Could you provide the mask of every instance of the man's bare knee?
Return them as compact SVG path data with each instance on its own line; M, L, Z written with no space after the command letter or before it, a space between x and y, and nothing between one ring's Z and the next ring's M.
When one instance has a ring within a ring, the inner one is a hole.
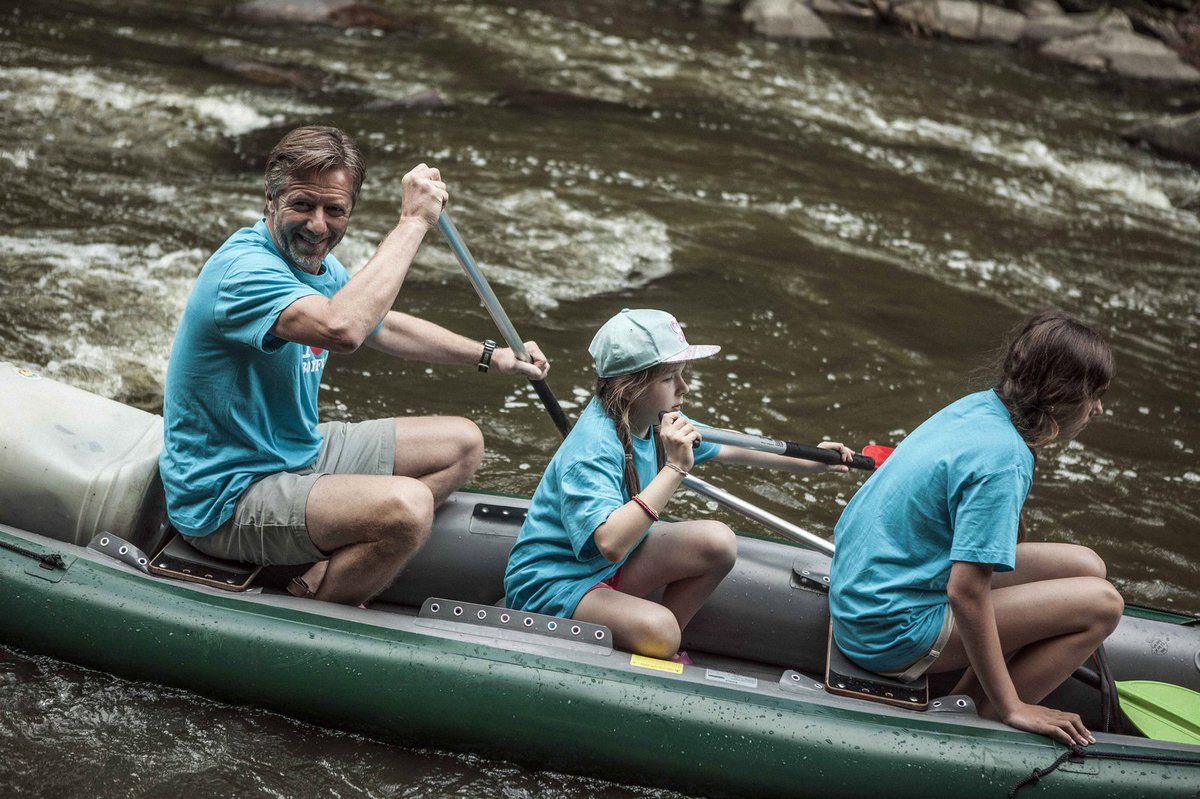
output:
M455 462L460 472L465 475L464 480L473 475L481 462L484 451L484 441L482 433L477 424L469 419L456 418L451 439L451 445L456 456Z
M422 482L413 478L396 477L385 507L381 514L379 543L407 554L421 546L428 539L434 515L434 500L431 490Z

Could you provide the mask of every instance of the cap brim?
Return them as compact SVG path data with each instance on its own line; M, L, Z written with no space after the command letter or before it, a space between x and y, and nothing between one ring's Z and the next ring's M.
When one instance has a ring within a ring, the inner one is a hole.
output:
M678 354L663 360L662 363L673 363L693 360L710 357L720 352L721 348L719 345L690 345Z

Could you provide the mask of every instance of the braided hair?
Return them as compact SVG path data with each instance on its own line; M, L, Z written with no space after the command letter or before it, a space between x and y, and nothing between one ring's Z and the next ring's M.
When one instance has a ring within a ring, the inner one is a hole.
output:
M632 439L633 434L630 417L630 411L633 404L644 395L657 380L664 378L675 368L676 364L661 364L629 374L597 379L595 394L606 414L613 422L624 451L624 483L629 496L633 496L641 490L635 466ZM660 469L665 460L661 439L656 434L652 433L655 444L657 459Z

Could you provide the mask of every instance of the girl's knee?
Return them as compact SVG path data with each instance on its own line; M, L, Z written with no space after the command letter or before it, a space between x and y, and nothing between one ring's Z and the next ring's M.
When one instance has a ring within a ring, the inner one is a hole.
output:
M1124 605L1123 598L1114 586L1106 580L1096 577L1088 577L1085 584L1084 595L1087 611L1091 614L1093 626L1103 631L1105 636L1115 628L1123 615Z
M1063 549L1062 558L1069 576L1090 577L1106 579L1107 575L1106 564L1095 551L1086 546L1067 544L1062 544Z
M681 632L677 620L672 612L663 606L655 604L653 608L647 608L640 616L636 624L635 649L644 654L661 658L669 658L678 651L681 638Z
M733 567L737 557L737 540L736 536L728 525L715 521L704 521L700 537L702 544L702 554L710 569L728 571Z

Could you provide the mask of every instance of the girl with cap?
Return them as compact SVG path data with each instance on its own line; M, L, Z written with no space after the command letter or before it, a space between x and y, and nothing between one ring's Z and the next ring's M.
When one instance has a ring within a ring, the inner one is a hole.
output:
M721 348L714 345L689 345L677 320L664 311L624 309L599 330L589 348L598 376L596 393L553 458L541 480L508 563L505 584L508 607L607 625L618 647L644 655L690 662L678 649L683 629L732 567L736 558L736 538L727 526L711 519L653 524L691 468L711 459L797 471L825 470L826 465L702 442L702 431L679 411L688 387L682 376L686 362L715 355ZM839 443L825 442L822 446L840 451L847 461L854 454ZM644 598L662 588L661 604ZM829 468L844 473L848 468L840 464Z
M1036 453L1054 440L1073 440L1102 409L1101 398L1115 375L1112 350L1094 331L1061 313L1043 313L1028 319L1010 343L994 388L964 397L938 412L912 432L849 502L835 528L836 552L832 563L830 601L834 640L844 653L864 668L909 682L923 674L967 669L953 693L972 694L982 716L1028 731L1054 736L1067 744L1085 745L1094 740L1077 715L1037 705L1075 670L1115 628L1124 607L1120 595L1106 579L1105 563L1087 547L1060 543L1018 543L1022 508L1031 484Z

